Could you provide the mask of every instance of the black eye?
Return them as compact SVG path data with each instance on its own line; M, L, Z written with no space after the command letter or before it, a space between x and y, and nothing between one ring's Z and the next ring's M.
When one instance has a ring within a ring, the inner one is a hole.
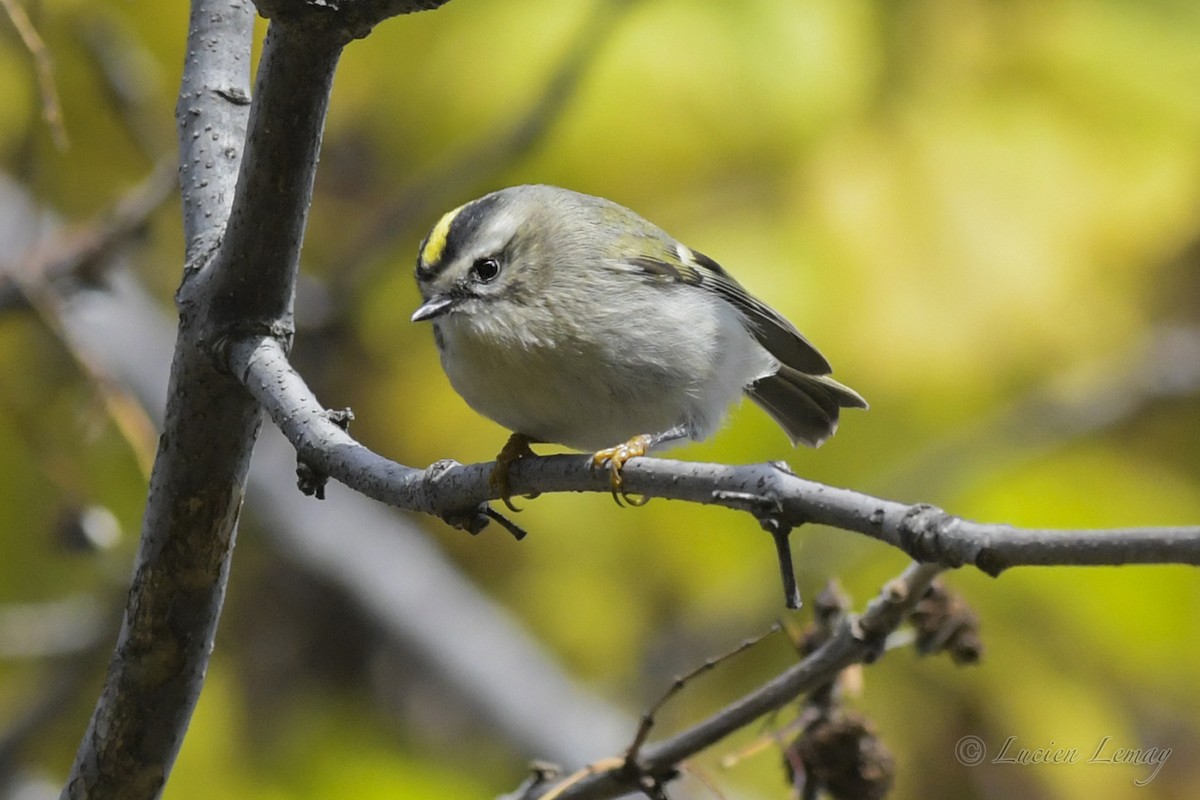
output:
M476 259L471 268L471 274L476 281L483 283L488 283L492 281L499 275L501 268L499 261L491 257Z

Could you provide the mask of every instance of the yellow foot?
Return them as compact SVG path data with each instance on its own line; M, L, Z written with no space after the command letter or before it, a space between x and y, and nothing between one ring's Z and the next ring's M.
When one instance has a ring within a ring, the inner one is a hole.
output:
M513 433L497 456L495 465L489 477L489 486L498 493L500 498L509 510L516 512L522 510L511 502L511 493L509 483L509 471L512 464L524 457L536 455L529 446L535 440L523 434Z
M607 465L610 473L610 484L613 497L618 505L622 505L622 499L632 506L641 506L648 502L648 497L633 499L624 491L621 470L626 462L633 458L645 455L649 450L653 440L652 436L643 434L635 436L625 443L598 451L592 456L592 468L595 469Z

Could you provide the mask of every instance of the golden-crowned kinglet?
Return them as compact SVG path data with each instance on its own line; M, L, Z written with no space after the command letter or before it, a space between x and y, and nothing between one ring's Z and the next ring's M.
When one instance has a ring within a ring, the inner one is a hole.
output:
M523 185L496 191L445 214L421 244L415 274L424 300L411 319L432 321L442 364L453 387L474 410L515 432L499 458L494 478L507 502L507 468L533 442L557 443L595 453L593 464L611 466L614 496L621 486L620 470L625 461L669 440L706 438L719 428L727 408L745 392L781 426L794 443L818 446L836 431L840 407L868 407L859 394L829 377L830 365L790 322L750 294L715 261L683 245L641 216L609 200L551 186Z

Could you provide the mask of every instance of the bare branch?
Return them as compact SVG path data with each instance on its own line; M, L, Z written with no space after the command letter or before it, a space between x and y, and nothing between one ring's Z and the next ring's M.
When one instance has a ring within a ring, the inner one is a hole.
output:
M70 284L98 282L112 260L114 253L145 228L151 215L161 208L176 186L176 161L172 159L160 161L145 179L111 208L87 223L61 231L22 252L21 262L9 265L0 275L0 312L35 304L38 298L61 294Z
M783 630L778 622L765 632L742 641L733 649L723 654L706 660L685 674L674 679L668 689L642 716L632 742L627 749L624 757L626 761L636 761L656 721L656 716L668 702L685 688L693 680L703 673L714 669L720 664L757 645L768 637Z
M642 748L635 763L620 757L609 758L554 783L548 781L528 786L519 800L593 800L619 796L639 789L647 776L656 782L671 779L682 762L771 711L777 710L805 693L830 683L844 669L854 664L873 661L883 653L883 645L888 635L903 623L942 568L936 566L913 564L900 576L888 584L861 616L845 618L829 639L811 654L767 683L700 723L674 736Z
M318 34L323 38L338 38L343 45L352 39L364 37L380 22L395 16L439 8L449 0L356 0L346 3L330 3L323 0L254 0L260 14L273 21L286 23L290 26L301 27Z
M185 74L177 111L182 155L181 170L188 263L177 299L180 321L170 379L166 412L143 522L142 539L123 626L105 686L79 751L63 798L156 798L162 791L199 696L222 605L251 454L261 421L259 406L228 376L217 370L210 353L232 331L264 330L289 339L299 252L332 78L346 35L338 28L272 22L259 68L258 95L246 121L252 14L247 4L198 0L192 6ZM245 125L245 154L234 134Z
M15 0L0 0L0 2L34 61L42 103L42 116L47 125L54 143L59 150L66 150L69 146L69 141L64 123L54 75L53 58L25 11Z
M222 3L215 0L196 0L192 3L183 76L176 111L185 242L189 255L206 253L213 248L224 228L233 198L249 113L249 37L252 31L253 11L245 0Z
M161 89L157 72L145 69L145 64L154 58L141 37L125 18L98 6L72 19L74 34L83 47L105 98L115 117L143 155L157 161L175 132L168 119L160 114ZM177 147L173 158L178 159Z
M204 330L198 336L211 348L232 330L268 332L290 339L292 328L292 308L300 253L334 72L345 41L340 34L275 20L269 26L258 70L255 100L251 108L241 166L228 208L228 223L218 249L200 251L201 262L192 261L177 298L182 310L202 308ZM204 212L212 211L207 203L200 204Z
M229 379L217 373L202 346L201 325L193 308L182 308L163 427L151 480L140 545L122 627L105 684L79 748L62 798L149 800L159 796L180 747L202 685L224 595L251 450L260 422L260 412ZM253 16L248 6L214 0L197 0L192 8L180 117L184 157L181 168L190 264L199 263L219 234L227 205L223 198L238 162L238 144L221 138L244 122Z
M629 462L623 472L628 491L646 496L719 505L792 526L813 522L857 532L901 549L916 560L951 567L973 565L993 576L1010 567L1025 565L1073 565L1084 566L1167 563L1200 565L1200 526L1075 530L1027 529L964 520L927 504L904 504L799 478L780 463L731 466L640 457ZM230 369L250 390L304 459L353 489L397 507L434 514L452 522L477 518L481 506L499 495L488 481L492 463L466 465L441 461L424 470L398 464L370 451L324 417L324 410L289 363L280 345L267 337L253 337L234 343L228 351ZM510 486L515 494L573 491L610 492L607 474L592 471L591 459L574 455L520 459L510 470Z

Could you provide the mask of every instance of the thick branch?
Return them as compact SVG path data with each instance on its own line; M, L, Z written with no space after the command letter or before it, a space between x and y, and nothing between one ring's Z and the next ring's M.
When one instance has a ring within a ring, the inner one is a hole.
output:
M142 536L122 627L106 682L76 756L63 798L156 798L162 791L200 692L224 593L250 452L260 423L259 410L232 381L217 374L212 364L196 346L195 316L183 315L171 370L168 403L142 526ZM189 33L188 80L184 82L181 119L197 133L237 123L247 94L251 11L247 6L198 1L193 7ZM206 207L219 201L237 152L220 159L198 143L205 136L181 137L197 143L181 167L191 259L214 235L224 207ZM208 91L215 85L226 88L226 93Z
M203 308L207 330L204 337L210 345L232 329L268 331L286 336L291 333L294 287L333 75L341 52L341 43L320 32L314 34L301 27L273 22L268 30L260 65L243 158L223 240L210 267L186 282L178 295L182 312L194 306Z
M224 227L233 198L248 118L250 65L248 43L253 29L254 11L248 0L233 0L227 3L199 0L192 3L183 76L176 111L185 240L189 256L206 253L213 248Z
M256 7L263 16L274 21L287 23L313 31L321 30L323 35L333 35L344 44L352 39L364 37L379 23L393 16L435 9L445 4L449 0L350 0L346 2L329 2L325 0L255 0Z
M159 795L176 756L201 689L223 600L249 464L261 419L258 405L230 377L215 370L211 350L229 330L269 330L280 336L290 332L293 288L330 85L341 44L333 38L273 24L260 66L259 99L246 123L251 10L246 5L199 1L194 2L179 110L185 228L188 238L188 269L178 296L180 323L169 383L167 407L142 528L142 539L122 630L103 691L79 751L64 797L154 798ZM249 125L236 190L232 190L243 125Z
M1200 526L1158 527L1104 530L1025 529L965 520L926 504L908 505L801 479L780 463L736 466L641 458L630 461L623 470L626 489L634 494L724 506L792 526L813 522L857 532L899 548L917 560L955 568L969 563L994 576L1008 567L1024 565L1107 565L1173 563L1200 565ZM442 461L423 471L395 463L365 448L325 417L321 405L290 366L279 343L260 336L238 341L229 350L229 368L240 378L296 448L302 459L352 488L397 507L433 514L458 522L488 500L499 498L488 480L492 463L465 465ZM516 494L570 491L610 492L607 473L592 471L589 457L554 456L518 460L510 471L510 485Z

